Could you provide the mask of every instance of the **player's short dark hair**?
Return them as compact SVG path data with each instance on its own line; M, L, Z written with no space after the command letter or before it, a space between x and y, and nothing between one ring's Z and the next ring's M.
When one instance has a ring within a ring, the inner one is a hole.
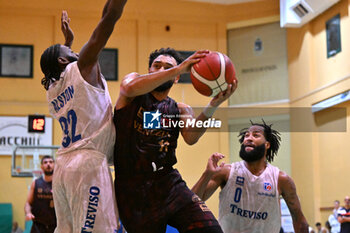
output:
M45 76L42 78L41 83L44 87L47 90L52 83L60 79L61 70L58 62L58 58L60 54L60 49L61 45L59 44L55 44L46 49L41 56L40 63L41 69Z
M41 164L43 164L44 160L47 159L52 159L54 162L54 158L52 156L46 155L44 156L43 156L41 160Z
M321 226L321 224L322 223L318 222L314 225L317 226Z
M149 58L149 68L150 68L153 62L157 57L161 55L165 55L173 57L176 61L178 66L184 59L183 58L180 54L180 53L175 50L176 49L170 48L161 48L161 49L153 51L150 55Z
M277 153L279 149L281 139L280 134L279 132L271 128L272 124L271 125L267 125L263 119L262 120L263 123L255 123L251 121L251 126L259 126L263 128L264 130L264 135L266 139L270 144L270 148L267 151L267 153L266 158L268 162L272 162L275 156L277 156ZM240 131L240 132L238 136L239 137L239 141L242 145L243 142L245 133L247 132L249 128L245 128Z

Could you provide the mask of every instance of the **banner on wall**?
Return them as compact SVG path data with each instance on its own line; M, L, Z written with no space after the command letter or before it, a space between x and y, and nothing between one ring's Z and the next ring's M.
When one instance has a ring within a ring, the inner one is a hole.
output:
M48 146L52 145L52 117L45 117L45 133L28 133L28 116L21 117L5 116L0 116L0 155L11 155L13 150L17 146Z

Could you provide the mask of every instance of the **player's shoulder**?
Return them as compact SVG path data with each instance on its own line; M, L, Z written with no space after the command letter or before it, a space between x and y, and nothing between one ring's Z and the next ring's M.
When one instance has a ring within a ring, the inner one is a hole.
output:
M291 177L285 172L281 170L279 170L279 175L278 173L279 180L283 181L291 179Z
M278 179L278 183L280 187L294 187L295 185L293 180L291 176L290 176L285 172L280 170L279 173Z

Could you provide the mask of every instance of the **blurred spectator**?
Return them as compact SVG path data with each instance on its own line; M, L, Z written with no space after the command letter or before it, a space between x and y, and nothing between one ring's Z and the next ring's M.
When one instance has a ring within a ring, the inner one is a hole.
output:
M318 222L314 225L316 226L317 233L329 233L329 232L324 226L323 228L320 222Z
M341 228L340 233L350 233L350 197L348 196L346 196L344 200L345 202L345 206L338 209L338 221L340 222L341 226Z
M14 220L11 233L23 233L23 230L19 227L17 222L15 221Z

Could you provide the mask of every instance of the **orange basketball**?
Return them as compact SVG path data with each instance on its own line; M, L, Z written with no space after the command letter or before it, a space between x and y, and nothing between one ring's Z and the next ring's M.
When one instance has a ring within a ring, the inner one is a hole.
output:
M226 55L219 52L211 52L208 54L197 63L192 66L191 71L191 77L192 83L196 90L200 93L206 96L214 97L221 92L227 90L228 84L232 84L236 78L236 74L234 66L232 62Z

